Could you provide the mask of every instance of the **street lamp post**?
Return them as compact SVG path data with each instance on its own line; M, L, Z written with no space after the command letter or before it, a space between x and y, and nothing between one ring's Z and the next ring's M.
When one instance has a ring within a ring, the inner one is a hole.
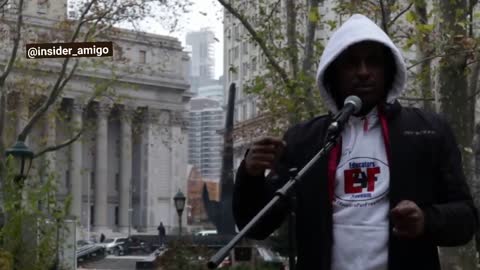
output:
M18 170L15 175L15 182L21 186L19 187L23 187L23 181L28 175L29 171L31 167L34 154L23 141L17 141L11 148L9 148L5 151L5 155L7 158L12 155L15 168Z
M182 230L182 213L184 209L185 205L186 198L183 193L179 189L177 193L174 197L173 200L174 198L175 207L177 211L179 222L179 236L181 236Z

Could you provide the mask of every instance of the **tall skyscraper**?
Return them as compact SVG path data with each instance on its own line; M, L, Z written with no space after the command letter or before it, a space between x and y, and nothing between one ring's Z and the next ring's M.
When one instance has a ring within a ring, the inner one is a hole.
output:
M223 111L219 102L213 99L196 97L190 101L191 108L190 109L189 140L188 163L193 165L199 169L202 178L217 180L220 178L222 159L221 152L222 154L223 138L217 131L223 129Z
M211 84L214 79L214 66L215 62L214 55L214 45L215 39L213 31L209 29L200 29L202 30L187 33L186 39L186 43L191 49L190 82L191 80L191 91L198 94L198 88L207 84Z

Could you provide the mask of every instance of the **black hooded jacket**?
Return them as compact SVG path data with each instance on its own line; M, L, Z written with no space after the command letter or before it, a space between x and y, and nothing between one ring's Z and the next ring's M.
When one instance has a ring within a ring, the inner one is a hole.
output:
M394 236L390 224L389 251L388 265L390 270L421 269L440 269L437 246L453 246L466 244L477 230L477 215L463 171L461 155L451 129L443 118L435 114L424 112L418 109L401 107L399 103L385 105L384 110L389 132L391 161L389 165L390 169L390 189L389 193L390 207L393 207L403 200L412 200L423 210L425 217L425 233L417 239L404 239ZM265 177L252 177L247 175L243 161L238 169L234 188L233 211L237 225L241 228L273 197L274 193L288 178L288 169L295 167L300 169L322 148L322 139L331 120L331 116L321 116L290 128L283 138L288 143L283 155L276 165L276 174ZM327 169L327 158L320 160L297 187L296 221L297 249L298 258L297 270L330 270L332 246L332 207L328 192ZM283 203L266 216L259 225L253 229L249 236L256 239L264 239L280 226L288 212L288 203Z

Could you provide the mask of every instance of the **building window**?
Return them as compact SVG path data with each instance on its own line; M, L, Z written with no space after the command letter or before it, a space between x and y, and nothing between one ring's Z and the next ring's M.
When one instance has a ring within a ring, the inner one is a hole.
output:
M233 80L236 81L237 81L239 76L238 77L238 72L233 72Z
M144 64L146 63L146 51L144 50L140 50L139 53L139 63Z
M247 120L248 115L247 114L248 110L247 112L247 104L243 104L242 107L242 118L244 121Z
M239 29L239 25L236 25L234 28L234 39L238 40L240 37Z
M71 191L71 182L69 170L66 170L65 177L65 187L67 191Z
M231 38L231 29L228 29L227 32L226 36L229 41Z
M116 173L115 176L115 190L118 191L119 189L120 182L119 173Z
M46 14L47 12L48 4L48 0L37 0L37 13L40 14Z
M116 154L118 158L120 155L120 138L116 138L115 140L115 144Z
M242 53L245 55L249 54L248 53L248 44L245 40L242 44Z
M243 77L248 76L248 64L249 63L245 62L243 63L242 64L242 75Z
M238 59L239 55L239 47L237 46L232 50L234 50L233 55L234 53L233 59L234 57L234 60Z
M93 170L90 174L90 189L93 189L94 191L95 187L95 173Z
M90 225L93 225L94 223L94 215L95 217L94 212L95 210L94 205L91 205L90 208Z
M251 104L250 108L250 112L251 118L257 117L256 116L256 105L254 100Z
M263 53L261 55L261 64L266 64L267 63L267 59Z
M117 205L115 208L115 225L119 226L117 225L119 225L119 208Z
M252 61L251 67L252 71L256 71L257 67L257 59L258 58L254 57L253 56Z

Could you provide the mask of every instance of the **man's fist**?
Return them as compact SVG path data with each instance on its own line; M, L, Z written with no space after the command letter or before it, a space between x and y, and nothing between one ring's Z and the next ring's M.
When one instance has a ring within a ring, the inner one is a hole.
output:
M251 146L245 159L245 163L246 169L248 174L252 176L260 176L264 174L266 169L273 169L274 162L279 158L283 151L286 145L286 143L279 138L271 137L264 137L257 141Z
M408 238L415 238L421 236L424 232L425 223L425 219L423 211L412 201L404 200L397 204L390 212L391 221L393 225L393 232L396 236Z

